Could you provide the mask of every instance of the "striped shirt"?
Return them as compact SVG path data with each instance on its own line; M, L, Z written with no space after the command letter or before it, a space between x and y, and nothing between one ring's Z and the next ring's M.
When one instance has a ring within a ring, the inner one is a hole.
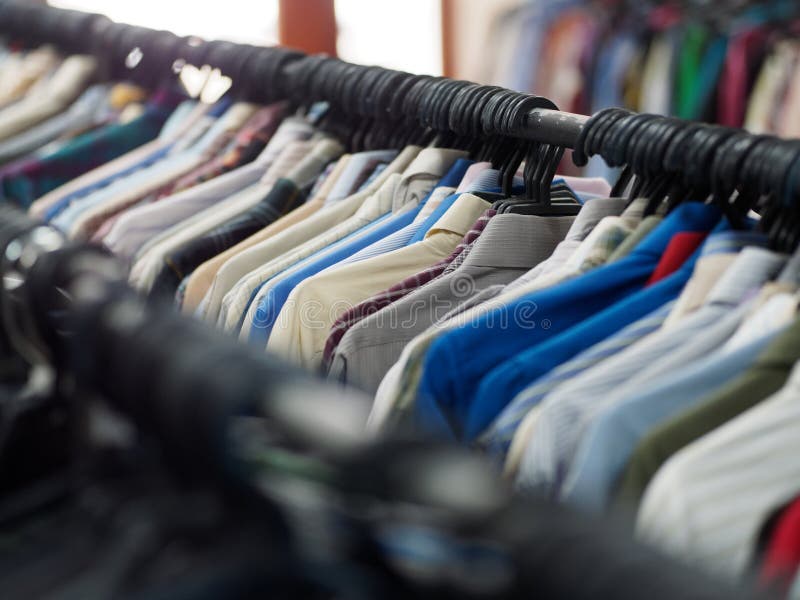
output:
M706 436L687 446L666 463L651 482L645 494L636 525L638 537L684 560L695 561L720 574L735 577L741 576L752 562L760 530L772 513L797 496L800 491L800 405L797 400L800 389L800 368L796 365L784 387L780 391Z

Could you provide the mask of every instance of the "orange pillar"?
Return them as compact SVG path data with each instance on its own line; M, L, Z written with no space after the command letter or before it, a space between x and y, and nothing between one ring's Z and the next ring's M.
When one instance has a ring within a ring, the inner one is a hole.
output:
M441 0L442 48L442 58L443 76L452 78L455 77L456 66L455 47L456 42L455 37L455 22L456 0Z
M337 31L335 13L334 0L279 0L279 36L281 45L300 50L309 54L324 53L334 57L337 53L336 49Z

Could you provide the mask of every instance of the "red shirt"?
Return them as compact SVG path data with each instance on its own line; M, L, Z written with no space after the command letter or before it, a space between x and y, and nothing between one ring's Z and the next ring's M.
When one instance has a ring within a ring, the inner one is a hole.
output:
M785 593L792 582L800 564L800 498L793 501L779 516L769 540L760 574L760 581L766 587L777 588Z
M646 285L651 285L665 278L678 270L702 243L707 235L705 232L682 232L673 236L664 252L661 259L656 267Z

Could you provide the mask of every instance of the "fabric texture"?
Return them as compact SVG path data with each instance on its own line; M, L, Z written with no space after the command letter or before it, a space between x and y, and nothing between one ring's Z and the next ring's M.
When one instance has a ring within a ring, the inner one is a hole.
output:
M73 199L79 198L107 185L121 174L134 172L142 162L157 160L165 155L166 149L187 129L191 128L195 122L206 114L208 107L190 100L185 100L171 113L157 138L127 153L67 182L36 200L29 208L29 213L36 218L49 220L70 204Z
M484 314L474 323L447 332L432 344L426 356L415 409L417 417L425 426L440 432L462 432L471 403L480 381L493 366L523 350L561 332L612 305L643 286L673 235L682 231L710 230L719 220L719 213L715 208L703 205L686 204L680 206L625 259L614 264L602 267L560 285L533 293L503 307L502 311L507 317L522 313L528 319L505 319L514 324L506 328L495 327L499 314ZM548 320L548 327L530 327L531 310L535 310L534 321ZM473 424L485 426L495 415L488 411ZM481 431L469 431L474 436Z
M218 325L229 331L249 328L249 324L241 326L255 293L262 284L288 267L356 231L370 222L391 211L390 198L377 197L371 201L390 176L406 169L421 151L419 147L409 146L402 151L380 176L365 188L332 205L324 207L312 216L274 236L270 236L234 257L218 274L219 292L223 295L218 318Z
M152 204L133 208L123 213L102 241L115 253L130 259L143 247L145 243L187 219L221 203L234 194L258 183L275 163L278 153L286 149L291 143L307 140L313 133L312 126L301 121L287 120L282 123L261 154L255 161L214 178Z
M330 170L324 184L312 191L311 198L301 207L282 218L272 225L263 229L208 261L196 269L190 277L187 286L185 301L183 306L185 311L196 311L197 315L212 324L216 323L222 295L215 286L217 273L229 259L267 238L271 235L282 230L312 214L321 207L324 198L350 159L350 155L343 155Z
M157 276L151 289L151 294L173 295L182 279L190 274L196 265L226 249L245 238L259 229L268 225L298 206L304 200L301 192L293 181L282 178L263 199L247 210L203 235L188 242L165 257L164 266Z
M434 189L418 204L415 197L408 198L409 187L401 185L403 178L398 174L394 174L396 184L393 192L392 205L401 207L399 213L391 216L357 234L346 244L341 244L320 252L273 279L261 287L250 306L258 306L249 333L249 341L258 346L264 347L283 306L294 288L306 279L336 265L342 266L380 256L408 245L418 230L428 228L428 221L432 216L422 220L417 219L439 188ZM458 159L438 183L455 184L465 171L463 159Z
M443 333L473 319L494 307L502 307L504 303L523 295L527 284L514 286L521 278L492 294L492 298L483 303L467 308L456 308L437 322L437 326L428 329L405 346L400 358L389 370L379 386L369 419L369 428L380 429L397 419L402 412L411 410L422 370L422 361L431 343ZM589 234L597 223L607 216L621 213L625 207L622 199L599 199L586 202L575 219L564 241L560 242L550 257L522 276L529 277L529 281L535 281L538 275L560 269L575 250ZM491 287L476 296L490 291ZM463 306L470 305L468 300ZM507 295L501 292L508 290Z
M422 241L378 257L353 264L331 269L307 280L294 289L290 298L282 313L289 309L286 315L282 314L279 320L280 327L274 327L267 346L268 351L274 352L295 363L311 369L319 369L327 335L333 322L345 311L348 304L352 306L397 281L448 256L455 248L480 214L488 208L488 203L473 195L465 194L460 196L454 205L440 218ZM319 321L312 327L304 326L300 319L302 307L309 302L316 302L322 307L317 317Z
M799 325L795 322L775 339L756 357L749 355L750 362L740 367L741 376L730 378L737 373L727 372L728 379L717 382L716 390L701 398L671 419L662 423L642 441L623 481L623 493L631 496L631 487L638 488L654 473L682 449L758 404L783 386L800 350L797 345ZM633 477L638 481L638 485L630 481Z

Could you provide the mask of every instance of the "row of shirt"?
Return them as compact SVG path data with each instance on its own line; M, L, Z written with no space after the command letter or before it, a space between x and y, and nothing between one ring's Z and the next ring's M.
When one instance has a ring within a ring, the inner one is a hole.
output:
M788 0L767 0L735 6L709 6L707 11L682 3L650 3L646 5L592 0L537 0L518 3L512 11L499 13L486 36L482 81L551 98L562 110L588 115L605 108L618 106L644 113L662 114L744 128L754 133L769 133L789 137L800 137L800 124L796 109L800 87L797 38L798 16L797 4ZM592 162L593 173L607 173L601 160Z
M643 199L612 198L605 179L562 176L551 183L552 200L575 205L574 216L538 216L501 194L499 170L459 149L416 146L354 153L283 103L261 106L225 98L209 106L164 89L140 100L116 85L97 88L74 76L72 99L56 110L40 111L31 91L17 91L0 110L0 151L75 115L90 93L120 104L86 133L68 125L57 136L0 166L0 183L6 196L75 239L103 244L129 265L129 282L144 294L171 299L180 310L260 350L374 396L368 435L407 425L470 446L491 456L521 491L533 491L597 514L617 509L631 517L638 537L681 558L734 578L757 568L765 584L789 591L800 565L800 539L797 535L800 477L792 455L799 438L791 397L800 375L792 370L800 355L800 322L796 314L800 259L771 251L755 223L736 231L715 205L687 201L668 212ZM122 127L148 133L88 166L83 150L106 147ZM43 71L29 90L54 81L72 56ZM139 107L131 120L120 105ZM516 178L512 195L522 193L522 178Z

